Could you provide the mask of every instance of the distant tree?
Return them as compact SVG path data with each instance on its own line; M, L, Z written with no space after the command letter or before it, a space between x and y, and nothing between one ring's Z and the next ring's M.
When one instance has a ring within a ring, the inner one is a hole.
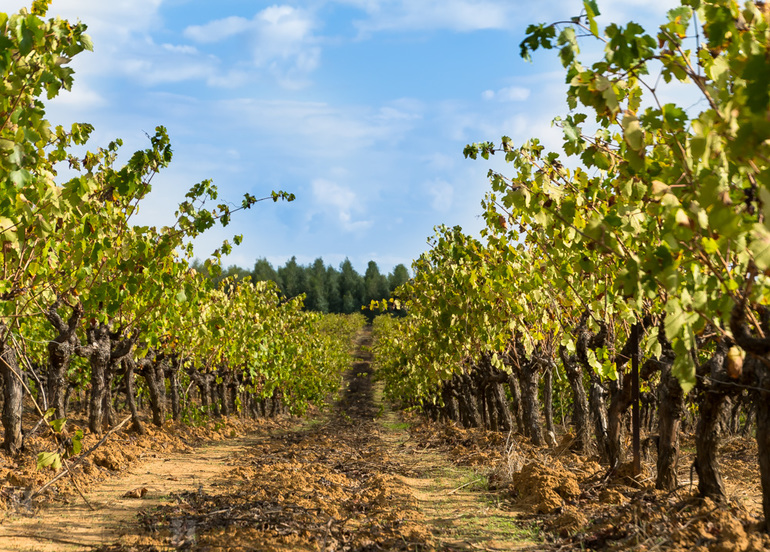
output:
M373 300L379 300L389 298L389 293L388 282L387 277L381 274L375 261L369 261L364 277L364 305L368 304Z
M329 312L338 313L343 312L342 305L342 298L340 294L340 272L331 266L326 269L327 274L325 282L326 288L325 290L329 308Z
M264 258L260 258L255 263L252 272L252 281L272 281L279 285L282 288L281 282L277 272L269 262Z
M196 271L202 274L208 274L208 272L206 268L204 263L199 259L195 258L190 265L191 268Z
M394 288L409 280L409 273L404 265L397 265L390 275L382 275L375 261L369 261L364 277L360 275L354 268L350 260L346 258L340 265L339 270L325 264L320 256L311 265L301 266L294 255L285 265L276 269L264 258L257 259L251 271L232 265L216 276L212 276L205 267L204 263L196 259L191 266L216 282L230 276L244 277L250 275L253 281L272 281L277 283L284 297L292 298L305 293L305 309L318 312L347 313L360 312L362 306L368 306L371 300L379 300L389 297Z
M281 286L282 291L285 296L290 298L295 297L307 291L307 287L306 270L301 266L297 264L295 255L282 267L278 268L278 275L280 279Z
M340 265L340 269L339 290L342 301L342 312L348 314L353 312L357 312L364 303L364 283L362 278L354 269L350 260L346 258Z
M405 283L409 280L409 274L407 269L404 264L399 264L394 267L393 272L388 275L388 288L391 293L399 286Z
M313 265L306 270L307 294L307 298L305 303L306 309L325 313L329 312L329 302L327 296L327 288L326 284L327 276L327 271L322 258L319 257L314 261Z

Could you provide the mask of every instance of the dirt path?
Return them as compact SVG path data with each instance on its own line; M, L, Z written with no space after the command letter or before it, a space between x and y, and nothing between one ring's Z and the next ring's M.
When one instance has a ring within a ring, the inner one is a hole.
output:
M92 489L83 489L94 511L90 509L80 497L72 496L70 504L52 504L30 516L9 514L0 525L0 550L10 550L44 552L65 552L90 548L117 540L122 535L133 532L139 510L160 506L168 502L170 493L193 489L211 490L218 485L218 479L227 468L227 459L253 445L255 437L219 442L203 446L188 453L154 454L133 467L100 483ZM122 496L133 490L140 494L145 489L143 498L129 498Z
M444 550L520 551L537 549L537 532L516 519L521 512L502 505L494 494L486 491L487 477L483 472L455 465L439 452L422 448L411 440L407 425L400 421L398 413L384 408L380 424L384 430L380 435L388 449L392 450L403 465L408 467L400 478L409 488L415 498L428 526L436 539L437 548ZM381 390L375 387L375 404L382 401Z
M261 550L278 551L311 550L520 550L536 546L515 520L515 513L501 508L488 493L484 493L485 476L453 465L439 454L416 446L397 414L382 406L381 394L373 385L368 347L371 338L368 331L359 335L357 353L340 401L327 416L289 429L265 430L244 439L234 439L199 448L190 453L158 456L86 492L96 511L91 512L79 497L69 505L56 505L41 511L35 517L7 519L0 525L0 550L59 551L94 549L104 552L149 552L179 548L197 550ZM137 489L148 489L144 498L123 498L124 493Z

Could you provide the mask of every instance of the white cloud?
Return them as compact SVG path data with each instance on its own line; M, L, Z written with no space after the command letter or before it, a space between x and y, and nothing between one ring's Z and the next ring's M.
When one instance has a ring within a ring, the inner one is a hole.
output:
M104 97L88 86L80 81L75 80L71 91L63 91L56 97L46 104L53 107L60 107L77 110L90 109L103 106L108 103Z
M88 33L95 37L100 37L105 41L121 40L135 32L147 32L160 26L161 20L158 12L163 0L112 0L108 1L100 0L54 0L46 13L48 17L60 16L73 22L80 20L88 25ZM27 8L31 4L31 0L9 0L11 4L18 4Z
M426 184L426 189L428 193L432 198L431 205L433 209L439 212L446 213L453 207L454 188L447 182L440 179L434 179Z
M209 57L204 57L177 52L171 52L166 56L159 56L143 55L138 52L123 61L120 69L123 73L140 82L150 86L166 83L172 83L190 80L202 80L207 81L216 72L217 66L216 59Z
M163 49L169 52L187 55L196 55L200 52L194 47L189 45L175 45L166 43L161 45Z
M233 16L222 19L215 20L203 25L195 25L187 27L183 32L184 36L198 43L209 43L218 42L225 39L245 32L249 30L253 27L253 21L240 17Z
M482 94L482 98L486 100L496 100L504 102L519 102L527 100L530 95L530 90L527 88L516 86L512 86L504 88L497 91L489 90L485 90Z
M323 102L305 102L285 100L260 100L245 98L236 100L228 100L220 103L232 125L243 125L249 128L258 141L268 136L272 143L285 143L288 148L300 148L319 160L346 159L360 151L382 142L394 143L405 137L420 114L416 113L395 115L395 111L352 106L337 107Z
M253 73L240 69L233 69L225 72L214 72L209 75L206 81L209 86L220 88L237 88L243 86L253 78Z
M186 37L201 44L219 42L238 35L245 35L251 42L251 61L256 68L268 70L280 84L287 88L293 89L302 88L308 84L307 76L319 67L321 55L321 49L313 32L318 25L312 14L305 10L285 5L274 5L260 11L251 20L235 16L212 21L206 24L187 27L183 32Z
M329 180L319 178L312 181L312 190L315 203L324 209L327 214L331 211L332 216L338 221L346 232L359 232L372 226L373 222L369 220L353 220L353 213L363 211L364 207L359 197L350 189Z
M365 11L369 17L356 24L363 33L387 30L403 31L443 29L465 32L486 29L510 29L519 8L513 3L490 0L399 0L395 2L383 2L351 0L343 3L351 4Z
M432 171L447 171L454 168L456 165L456 156L447 154L447 153L436 152L429 155L425 158L428 167L430 167Z

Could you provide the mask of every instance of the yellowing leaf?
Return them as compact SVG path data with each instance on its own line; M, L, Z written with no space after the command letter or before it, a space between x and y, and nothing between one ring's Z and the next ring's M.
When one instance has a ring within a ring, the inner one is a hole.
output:
M762 224L756 224L751 232L751 241L749 244L749 249L756 265L760 271L764 271L770 268L770 233Z
M651 187L652 194L656 196L664 194L670 192L671 188L666 184L658 180L653 180Z
M626 113L621 123L623 128L625 141L631 149L638 152L644 148L644 133L636 116L630 113Z

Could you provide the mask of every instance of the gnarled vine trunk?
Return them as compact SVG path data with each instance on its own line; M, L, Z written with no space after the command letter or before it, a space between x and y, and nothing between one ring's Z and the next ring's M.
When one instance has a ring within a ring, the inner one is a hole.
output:
M3 397L2 422L4 433L3 449L12 455L22 449L23 445L22 419L23 407L23 388L21 380L21 372L19 367L15 350L8 346L7 339L8 334L6 326L0 325L0 371L3 381Z
M695 466L699 479L698 488L701 496L723 501L725 497L725 492L718 464L717 455L719 440L718 426L724 403L729 391L720 381L727 381L726 373L724 367L727 351L727 347L724 342L720 342L712 358L697 370L701 376L696 387L699 416L696 428L696 453Z
M517 431L522 434L525 432L521 402L521 393L518 376L518 371L511 367L511 371L508 377L507 383L511 397L511 411L516 424Z
M576 356L568 354L566 348L561 347L559 351L568 381L572 390L573 406L573 422L575 429L575 437L570 448L579 453L585 454L589 452L591 447L590 420L590 415L587 395L583 383L583 372Z
M105 428L105 419L103 405L106 381L106 373L108 369L111 357L111 344L110 329L106 323L94 323L86 330L88 345L76 347L76 353L88 359L91 370L91 388L89 400L89 419L88 426L91 433L100 434Z
M656 489L672 491L678 487L677 473L679 450L679 437L681 421L684 410L684 394L681 386L677 378L672 375L671 364L667 364L662 372L659 390L660 395L659 412L659 430L657 468Z
M522 413L525 430L525 434L535 446L543 446L544 443L540 418L540 406L538 396L541 365L536 361L532 360L519 367L519 381L522 399Z
M76 331L83 314L82 306L78 303L73 309L70 317L65 324L57 310L60 305L57 300L46 312L46 317L59 334L47 344L49 363L46 383L49 406L55 409L54 417L58 419L66 417L66 407L67 383L65 376L78 343Z
M182 364L182 360L178 355L173 357L167 366L165 374L169 381L169 388L171 404L172 418L175 421L179 420L181 413L181 409L179 387L179 379L178 374Z
M543 383L544 414L545 416L546 429L548 436L548 444L553 446L556 445L555 438L555 430L553 420L553 366L549 366L545 369Z
M122 359L124 374L124 389L126 397L126 401L132 418L132 429L141 435L147 434L143 423L140 418L136 404L134 381L134 377L136 368L136 364L132 357L128 355Z
M150 401L150 406L153 424L161 428L165 420L165 361L160 357L152 353L139 362L139 374L145 378L147 385Z

